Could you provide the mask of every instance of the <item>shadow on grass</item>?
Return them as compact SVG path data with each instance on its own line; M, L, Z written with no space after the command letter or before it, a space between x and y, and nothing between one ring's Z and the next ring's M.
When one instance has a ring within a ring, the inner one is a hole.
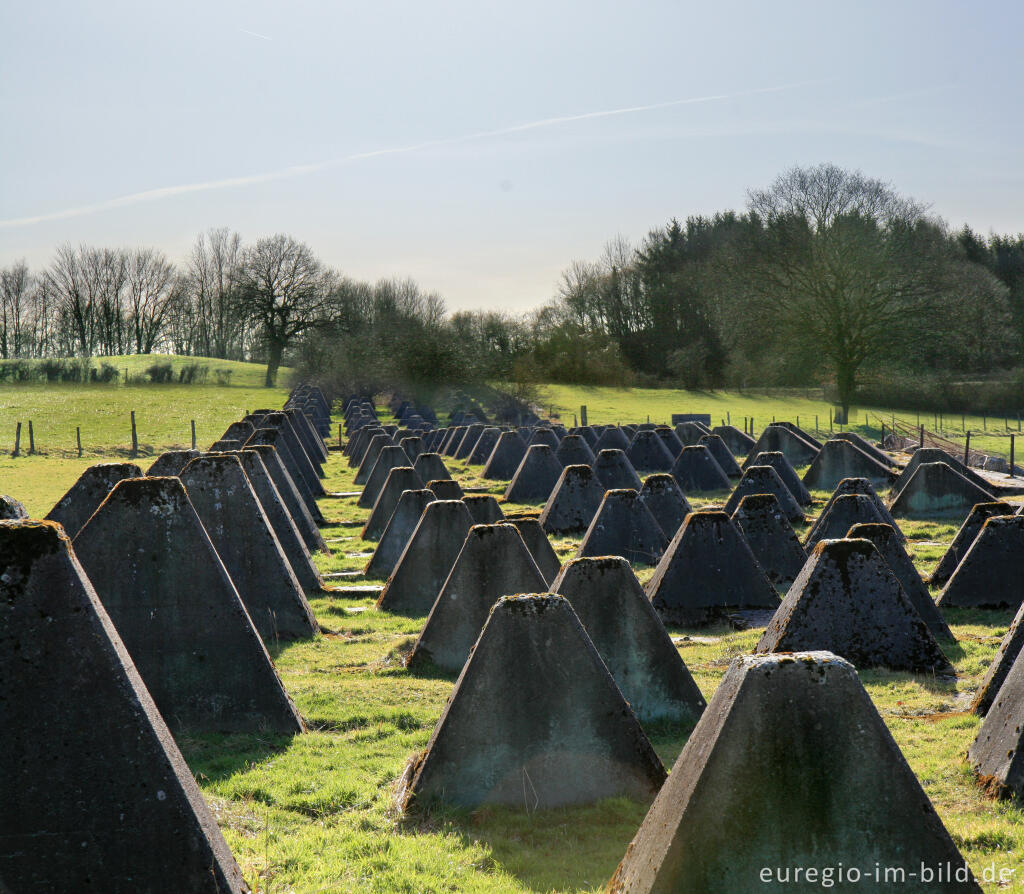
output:
M237 734L201 734L181 733L175 739L191 771L197 779L215 781L226 779L255 765L268 760L288 749L295 737L288 735Z

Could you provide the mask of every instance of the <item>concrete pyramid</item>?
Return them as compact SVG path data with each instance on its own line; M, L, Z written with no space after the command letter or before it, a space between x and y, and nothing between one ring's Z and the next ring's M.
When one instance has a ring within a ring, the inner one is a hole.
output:
M423 489L425 484L412 466L399 466L391 469L367 520L362 530L362 539L372 541L379 540L404 490L416 490Z
M0 525L0 678L5 681L3 730L0 734L0 789L3 878L0 889L15 891L183 891L222 894L249 890L179 750L100 601L71 550L67 537L56 524L7 520Z
M671 470L675 458L655 430L642 430L637 432L626 452L627 457L635 470L651 473L656 472L667 472Z
M485 465L496 444L501 433L501 430L495 427L487 427L481 433L468 458L468 463L472 465Z
M161 714L173 731L191 730L288 734L302 731L302 723L284 689L250 617L179 479L169 477L128 479L118 484L73 542L75 552L133 660Z
M305 477L301 475L293 453L282 433L278 430L261 428L256 430L253 436L242 448L266 445L274 447L278 457L291 479L294 486L315 523L323 523L325 520L316 502L316 497L308 485Z
M581 426L574 430L573 433L580 435L586 442L593 452L599 436L593 426L586 425L588 426Z
M221 436L219 440L234 440L243 443L251 437L256 429L250 421L241 420L230 424Z
M394 445L391 437L385 433L376 435L371 439L364 453L354 480L354 484L360 486L365 485L380 453L386 447ZM407 460L404 464L409 464Z
M0 520L11 520L26 519L29 517L26 509L22 503L15 499L9 496L0 494Z
M716 435L705 435L697 442L708 448L716 461L729 478L737 478L741 477L742 472L734 457L722 439Z
M641 480L626 455L624 451L613 449L603 449L597 453L592 468L599 482L605 490L628 488L639 490L642 485Z
M377 546L364 571L365 578L374 579L385 579L389 577L417 526L426 506L437 499L430 489L404 490L379 540Z
M487 461L481 474L483 478L490 480L511 480L523 459L526 453L527 447L522 437L518 433L519 432L503 432L499 437Z
M316 523L295 483L282 462L275 447L268 445L245 446L242 450L250 450L259 454L298 530L311 554L318 551L327 553L331 551Z
M410 669L436 667L443 671L457 674L461 671L496 601L502 596L547 591L548 585L514 525L505 524L471 526L461 551L440 591L407 662Z
M558 447L560 443L560 438L550 427L542 427L534 430L527 442L527 448L537 445L546 445L554 452Z
M930 583L934 586L942 586L947 582L975 540L985 521L990 517L1014 514L1015 508L1011 504L1000 501L975 504L961 526L947 550L930 576Z
M672 475L665 473L659 473L646 477L639 492L639 499L647 508L658 523L668 540L672 538L687 515L692 509Z
M860 450L883 465L895 471L899 470L898 464L887 454L862 436L855 432L847 431L832 434L829 440L839 439L848 441Z
M747 456L755 444L755 440L744 432L732 425L721 425L713 428L712 433L721 437L732 454L740 456Z
M474 524L494 524L505 521L505 516L495 497L485 494L472 494L461 497L470 513Z
M356 504L362 508L372 508L385 485L391 469L412 467L413 462L401 447L394 446L385 446L380 452Z
M550 583L559 573L561 566L561 562L546 535L538 520L534 518L513 518L509 520L519 531L524 542L534 559L544 579Z
M471 453L486 426L481 423L474 423L468 427L453 455L456 460L467 459Z
M668 544L668 539L650 511L640 500L637 491L630 489L613 489L606 492L597 513L588 528L578 549L578 557L590 557L612 555L623 557L632 563L655 565L662 556Z
M755 466L770 466L775 469L781 479L796 501L801 506L809 506L813 501L811 495L784 454L779 451L773 452L763 452L757 455L750 465Z
M150 466L145 474L150 477L177 476L184 467L193 459L197 458L201 453L197 450L179 450L162 453Z
M427 482L435 480L451 480L452 476L438 453L426 452L417 457L412 466L423 481Z
M758 453L782 451L795 468L810 464L819 451L818 447L790 428L780 423L772 423L765 428L751 450L746 461L741 466L745 469L751 464Z
M348 454L350 467L358 468L361 464L366 452L373 437L379 435L388 435L381 426L367 426L360 429L354 438L349 441L350 448Z
M242 448L245 442L232 439L223 439L215 442L211 445L209 452L235 452Z
M422 437L413 435L408 435L399 439L398 446L403 449L409 458L413 461L424 451Z
M137 465L130 463L101 463L86 468L76 481L44 518L61 524L68 536L73 538L118 482L124 479L142 477L142 471Z
M246 448L237 454L239 460L287 560L301 587L307 593L318 593L324 589L323 580L297 527L263 461L259 452Z
M555 456L551 447L545 444L534 444L528 448L514 476L504 494L504 501L515 503L542 503L546 502L556 485L562 473L562 466Z
M599 508L604 495L604 489L589 465L574 465L565 466L539 517L540 523L546 533L560 535L585 531Z
M804 521L803 512L775 469L771 466L751 465L744 470L743 475L724 506L725 513L731 514L737 509L740 501L747 495L771 493L777 498L781 510L791 522Z
M685 493L700 493L729 490L732 486L730 481L707 447L702 444L684 447L674 463L671 473Z
M936 638L954 641L954 636L937 608L906 550L890 525L882 523L863 523L852 525L846 535L848 539L865 539L871 541L897 579L911 603Z
M691 894L718 894L778 889L809 892L836 885L836 890L947 892L982 892L977 882L944 881L947 864L955 873L965 862L850 664L827 652L801 652L794 655L747 655L734 659L612 878L608 892L638 894L675 891ZM875 883L869 874L876 866L906 872L906 886L890 881ZM922 867L944 872L942 879L913 884ZM794 877L794 866L808 873L807 879Z
M987 519L977 537L943 589L938 601L940 607L1008 608L1017 610L1024 601L1024 576L1021 572L1020 562L1024 552L1024 516L995 516Z
M889 487L896 476L891 468L865 453L856 445L848 440L837 438L826 441L804 475L803 483L809 488L817 490L833 490L842 479L854 477L866 478L874 485L880 487Z
M781 587L788 588L802 569L807 557L793 529L774 494L749 494L742 499L731 517L743 535L756 559L772 583Z
M610 426L601 433L592 449L596 456L602 450L609 449L627 451L630 445L630 438L619 426Z
M873 543L862 539L820 540L755 648L759 652L786 652L823 649L834 652L861 668L878 666L921 673L953 674L953 669L937 642Z
M455 450L465 435L468 428L465 424L452 427L448 433L437 452L443 456L453 456Z
M716 619L728 608L753 609L775 609L779 604L779 597L740 531L724 511L700 511L690 513L674 537L647 585L646 592L665 624L700 625Z
M666 425L657 426L655 430L674 459L685 446L672 428Z
M461 500L464 496L464 492L460 484L456 480L450 479L435 479L427 482L427 488L431 490L439 500Z
M567 563L550 588L569 601L640 723L665 720L675 723L694 723L706 707L705 701L628 562L620 557L577 558Z
M910 480L921 465L935 463L943 463L976 485L980 488L987 490L990 486L988 482L958 459L939 448L923 447L914 451L910 459L893 484L891 495L894 499Z
M996 696L1017 659L1024 644L1024 604L1018 610L1009 629L1002 639L998 652L989 667L972 705L972 711L983 716L988 712Z
M930 518L951 516L961 518L966 517L977 503L994 501L992 494L973 483L944 462L920 464L900 490L890 507L892 514L897 517Z
M664 768L568 601L557 595L505 596L494 605L425 750L410 762L399 797L403 807L441 802L470 810L485 804L502 804L531 810L594 802L609 797L651 798L666 779Z
M1021 719L1024 714L1024 661L1019 654L1007 673L1004 681L993 698L975 741L968 751L968 759L980 782L989 793L998 797L1024 797L1024 724Z
M711 433L710 429L701 423L692 421L677 424L674 428L675 433L684 446L696 446L702 437Z
M417 616L429 613L462 548L472 523L469 512L462 500L436 500L425 507L418 523L396 564L392 573L377 602L377 608L400 614Z
M818 522L805 538L804 547L809 552L822 540L844 538L851 527L856 524L886 522L869 496L861 494L845 494L839 496L824 509Z
M555 452L555 457L563 467L580 464L591 465L596 458L588 443L580 435L570 434L563 438Z
M265 642L312 637L319 630L300 584L236 454L209 454L192 461L181 473L180 479L193 506L226 568L253 622Z
M314 497L323 496L326 492L320 480L322 472L306 451L296 433L288 416L280 412L271 412L264 417L260 424L261 428L270 428L279 432L291 451L296 465L297 472L305 481L310 491Z
M848 478L841 481L832 494L816 520L809 529L805 542L810 543L818 541L817 532L822 524L827 518L828 513L832 506L839 497L850 494L859 494L869 497L882 520L894 528L901 540L905 542L906 538L883 502L878 496L868 480L863 478Z

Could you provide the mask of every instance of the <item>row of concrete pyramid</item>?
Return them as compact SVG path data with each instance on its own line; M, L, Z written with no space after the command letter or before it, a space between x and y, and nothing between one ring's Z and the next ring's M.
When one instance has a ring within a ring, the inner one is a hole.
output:
M0 755L6 770L0 777L0 889L14 891L135 891L246 892L245 882L175 742L171 729L294 734L304 727L261 641L280 634L263 624L265 613L310 634L317 627L277 536L283 519L291 521L294 542L303 543L287 504L314 526L296 480L287 468L283 420L267 413L250 436L257 439L240 453L164 454L145 477L137 467L115 464L90 468L53 510L64 522L31 520L15 498L0 499L0 679L5 680ZM287 419L293 426L292 460L306 441L306 425L320 447L329 409L318 389L293 390Z

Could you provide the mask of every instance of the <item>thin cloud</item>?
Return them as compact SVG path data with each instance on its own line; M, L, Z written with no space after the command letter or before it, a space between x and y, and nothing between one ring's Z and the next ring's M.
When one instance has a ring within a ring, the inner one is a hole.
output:
M267 41L272 41L272 38L266 35L260 33L245 29L238 29L243 33Z
M168 186L134 193L95 203L32 216L0 220L0 229L10 229L42 223L84 216L146 202L151 202L182 195L248 186L289 179L375 158L407 154L435 147L488 139L577 122L635 114L682 106L701 104L786 91L824 82L808 81L798 83L660 102L549 118L451 137L435 139L406 145L350 154L319 162L292 166L272 171L224 179Z

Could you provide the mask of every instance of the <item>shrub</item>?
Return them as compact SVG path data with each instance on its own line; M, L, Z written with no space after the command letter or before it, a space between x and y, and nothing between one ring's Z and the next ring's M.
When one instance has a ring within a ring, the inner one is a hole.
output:
M174 373L173 366L170 362L163 362L153 364L146 369L146 374L152 384L164 384L172 382Z
M106 383L116 382L119 377L119 371L117 367L109 362L103 361L99 369L92 368L90 377L93 382Z
M233 370L229 368L217 368L214 372L216 384L220 386L229 386L233 372Z
M180 384L192 384L205 381L209 370L207 365L192 362L184 365L179 369L178 380Z

